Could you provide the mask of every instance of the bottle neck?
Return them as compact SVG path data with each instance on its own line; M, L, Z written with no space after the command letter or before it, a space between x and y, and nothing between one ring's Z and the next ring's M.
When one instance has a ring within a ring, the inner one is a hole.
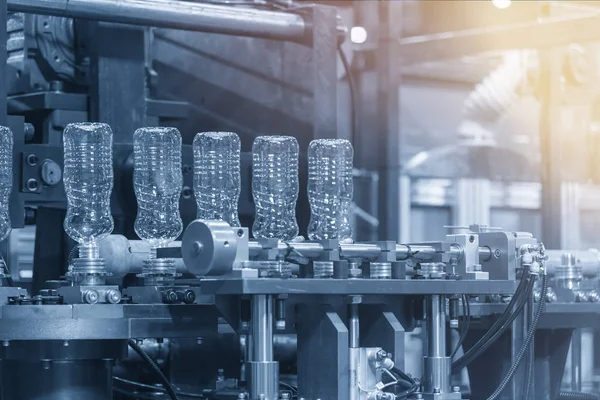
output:
M99 259L100 257L98 244L94 241L93 242L89 242L84 244L80 244L78 248L79 256L78 258L83 259Z

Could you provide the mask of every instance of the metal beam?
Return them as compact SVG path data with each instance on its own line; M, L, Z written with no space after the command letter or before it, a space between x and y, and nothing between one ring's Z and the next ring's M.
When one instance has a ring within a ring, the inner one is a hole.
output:
M169 0L138 0L134 1L112 0L7 0L9 11L44 14L109 22L207 32L282 40L299 41L310 40L311 25L300 15L293 13L278 12L246 7L239 7ZM344 36L346 29L341 24L337 31Z
M600 37L598 30L600 22L600 14L589 14L566 17L557 17L507 26L502 26L473 29L402 38L398 40L400 47L398 57L399 65L406 65L439 60L457 58L468 55L491 51L528 48L547 48L582 42L597 41Z
M6 80L7 60L7 38L6 34L7 30L6 28L7 24L7 13L6 2L2 1L0 4L0 77ZM0 125L6 125L7 101L7 88L4 80L0 83Z

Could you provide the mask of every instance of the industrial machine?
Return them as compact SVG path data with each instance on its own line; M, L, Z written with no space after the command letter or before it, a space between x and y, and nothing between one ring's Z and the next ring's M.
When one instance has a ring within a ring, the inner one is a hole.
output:
M597 394L562 391L561 381L574 329L598 325L600 257L595 251L548 250L533 234L480 225L450 227L444 238L402 243L391 215L398 213L398 171L389 167L399 146L390 136L373 135L371 147L355 136L360 127L353 114L347 135L338 120L338 56L349 87L353 111L359 102L354 74L343 47L348 31L333 4L279 1L71 0L6 0L0 9L0 60L0 74L8 79L0 89L0 235L3 255L0 294L0 400L134 399L361 400L597 399ZM382 157L375 185L379 204L378 239L362 240L352 214L364 213L352 200L369 196L358 181L368 175L353 166ZM414 330L422 331L423 350L417 359L408 356L405 337ZM390 17L380 33L385 41ZM385 78L375 89L385 93ZM394 72L378 65L389 79Z

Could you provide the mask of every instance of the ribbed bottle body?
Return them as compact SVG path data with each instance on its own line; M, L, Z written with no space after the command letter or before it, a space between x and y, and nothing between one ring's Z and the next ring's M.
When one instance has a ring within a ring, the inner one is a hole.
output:
M11 130L6 127L0 126L0 241L7 238L11 230L11 223L9 209L9 198L12 190L13 178L13 135Z
M194 164L194 189L197 205L197 217L200 219L225 221L232 226L240 226L238 214L238 205L241 189L240 162L241 144L237 134L229 132L206 132L197 134L193 142Z
M349 218L351 210L353 194L353 148L349 141L334 139L319 139L311 142L308 151L308 166L309 170L307 191L311 210L311 216L308 231L309 240L323 240L332 239L343 240L352 238L352 229Z
M182 231L183 225L179 210L179 201L183 183L181 153L182 141L180 132L174 128L156 127L138 129L134 134L134 188L138 204L138 211L134 226L135 231L140 238L148 242L152 247L161 246L177 238Z
M253 145L253 168L252 187L255 206L255 220L252 231L255 238L275 238L283 240L291 240L297 237L299 231L295 211L299 188L298 171L298 160L299 152L298 143L295 138L287 136L262 136L256 138Z
M107 236L112 232L114 224L110 207L110 198L113 186L112 143L113 134L109 125L100 123L76 123L67 125L63 133L64 155L64 171L63 180L68 203L67 213L64 223L65 232L74 240L81 244L93 243Z

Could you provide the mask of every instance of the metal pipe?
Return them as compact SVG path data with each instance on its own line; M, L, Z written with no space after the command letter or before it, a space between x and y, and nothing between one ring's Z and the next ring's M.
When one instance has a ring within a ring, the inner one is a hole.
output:
M254 295L251 300L252 314L252 332L253 350L252 361L273 361L273 298L269 295Z
M149 26L185 30L282 40L300 41L308 37L312 28L302 16L298 14L255 9L250 7L237 7L184 1L162 0L7 0L8 11L42 14L145 26Z
M427 351L427 355L424 359L424 389L425 393L436 393L443 394L450 392L451 372L451 360L446 353L446 320L445 299L445 295L433 295L427 297Z
M341 243L339 247L340 247L340 257L346 259L357 259L370 260L372 261L377 259L381 253L381 249L378 245L374 244L358 243L349 244L345 244Z
M445 311L445 296L439 295L432 295L427 298L428 305L427 308L428 313L427 318L428 346L428 357L446 357L446 334Z

